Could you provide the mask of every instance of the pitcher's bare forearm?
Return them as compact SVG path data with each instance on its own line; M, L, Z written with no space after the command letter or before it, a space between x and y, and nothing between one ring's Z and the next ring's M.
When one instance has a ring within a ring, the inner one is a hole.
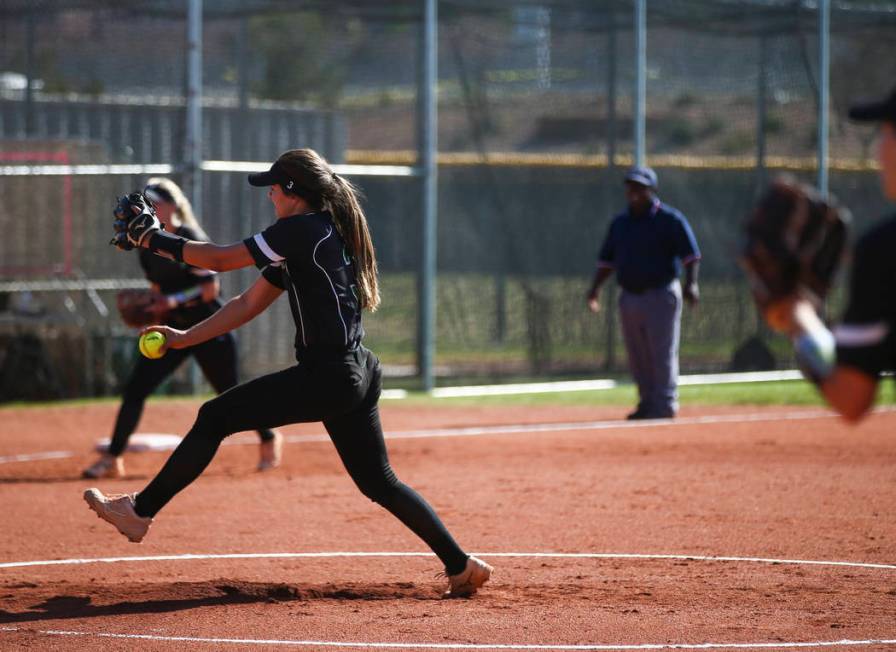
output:
M849 422L857 422L868 413L873 404L878 384L877 379L859 369L836 361L836 345L833 335L819 317L814 306L805 299L797 299L782 312L786 317L780 321L785 324L794 344L797 362L806 377L817 385L821 394L829 405Z
M235 329L246 323L265 310L283 291L274 286L261 276L248 290L232 298L219 310L206 319L185 331L169 332L165 329L161 329L169 339L171 348L183 348L204 342Z
M228 271L254 266L255 262L245 244L241 242L225 245L219 245L215 243L189 240L177 235L159 230L141 241L140 246L148 249L157 255L178 261L184 262L195 267L219 272Z

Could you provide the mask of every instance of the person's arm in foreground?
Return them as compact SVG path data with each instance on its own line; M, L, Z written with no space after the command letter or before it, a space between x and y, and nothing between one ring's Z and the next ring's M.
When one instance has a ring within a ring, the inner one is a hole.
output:
M255 262L245 244L241 242L228 245L219 245L211 242L189 241L183 246L183 261L193 266L216 271L229 271L254 266Z
M877 377L851 365L836 362L836 346L834 337L818 316L815 309L808 300L797 300L793 306L790 332L794 343L797 360L807 378L815 383L826 402L848 421L857 422L867 414L873 406L878 384Z
M110 244L124 250L140 247L148 249L155 254L179 262L184 262L195 267L215 271L228 271L253 266L255 262L250 252L243 242L224 245L188 239L164 230L152 207L141 193L132 193L119 199L119 204L114 213L117 220L113 223L115 234Z
M827 380L819 388L829 405L850 422L857 422L869 412L875 400L878 381L855 368L844 365L838 365Z

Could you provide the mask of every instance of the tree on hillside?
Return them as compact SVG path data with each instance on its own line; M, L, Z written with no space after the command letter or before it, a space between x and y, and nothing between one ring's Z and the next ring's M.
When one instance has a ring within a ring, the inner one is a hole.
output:
M253 85L253 92L260 98L311 102L327 107L337 106L349 73L349 63L364 42L365 31L361 21L338 16L332 17L316 12L297 12L285 14L273 14L253 18L250 24L250 48L262 58L262 72Z

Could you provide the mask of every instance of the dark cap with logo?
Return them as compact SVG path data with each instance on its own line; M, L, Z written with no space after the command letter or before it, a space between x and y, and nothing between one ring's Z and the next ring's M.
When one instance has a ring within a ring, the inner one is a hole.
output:
M853 105L849 110L849 117L855 121L868 122L879 122L884 121L896 124L896 88L886 98L876 101L871 101Z
M623 181L635 183L650 188L656 189L658 184L657 176L655 172L652 168L645 166L634 166L628 170Z
M263 172L253 173L248 175L248 180L251 185L259 187L276 185L280 185L284 191L291 192L297 195L296 181L286 168L279 160L274 162L269 170Z

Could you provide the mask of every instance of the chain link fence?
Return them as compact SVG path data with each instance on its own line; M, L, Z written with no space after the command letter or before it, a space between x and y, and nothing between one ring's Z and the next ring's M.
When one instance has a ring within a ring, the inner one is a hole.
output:
M592 316L583 299L611 216L624 209L621 176L633 159L636 59L631 0L440 0L438 29L439 193L436 370L441 385L466 379L622 373L626 365L614 309ZM107 247L112 199L160 173L181 181L186 133L186 3L171 0L75 1L0 1L0 270L0 397L67 396L113 393L135 355L133 336L110 310L116 289L142 284L136 259ZM206 1L203 16L203 135L202 224L214 240L232 243L264 227L274 218L264 193L249 187L239 163L270 161L287 147L312 146L338 164L403 166L405 172L358 175L379 256L384 299L382 309L366 318L367 344L381 355L393 384L416 374L421 236L420 181L412 172L417 160L421 1ZM736 261L739 223L768 178L785 171L812 183L817 175L818 4L800 0L668 0L647 3L646 159L659 173L661 198L687 214L704 254L701 305L683 316L681 370L706 371L754 365L736 352L759 341L775 356L764 364L788 365L786 346L760 329ZM858 231L886 210L876 179L872 130L851 125L844 116L851 100L886 93L896 80L892 54L896 40L896 2L840 2L831 8L830 189L854 211ZM292 361L293 326L284 302L239 331L243 373L256 376ZM230 297L250 284L258 272L243 270L222 275L224 294ZM30 388L20 381L25 360L38 360L43 371Z

